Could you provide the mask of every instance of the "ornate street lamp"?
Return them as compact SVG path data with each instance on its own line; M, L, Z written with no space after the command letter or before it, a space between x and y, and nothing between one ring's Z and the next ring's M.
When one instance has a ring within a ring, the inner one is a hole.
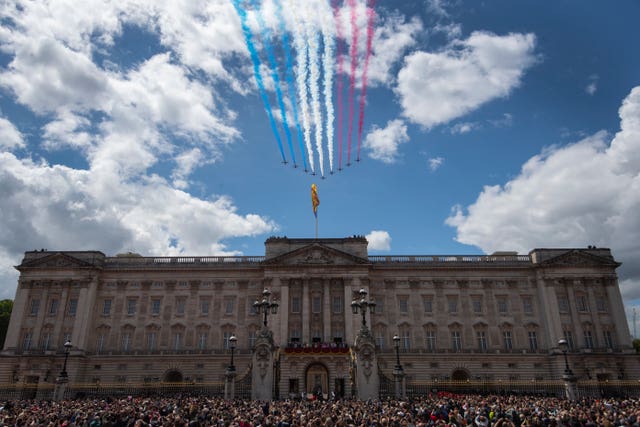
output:
M565 395L568 400L576 400L577 396L577 379L570 367L568 363L568 358L567 354L568 350L568 342L564 339L558 340L558 345L562 352L564 357L565 367L564 373L562 377L564 381L565 385Z
M399 335L395 334L393 338L396 356L396 364L393 373L395 381L395 392L396 398L400 399L404 397L404 388L403 384L404 374L403 368L400 362L399 354L400 344L401 339Z
M237 338L235 335L231 335L229 339L229 347L231 351L231 357L230 361L229 370L231 372L235 372L234 357L234 351L236 347L237 342Z
M562 339L558 341L558 345L560 348L562 352L564 357L565 367L564 375L568 376L572 376L574 375L568 363L568 358L567 354L568 350L568 344L566 340Z
M396 363L395 368L396 370L401 372L403 371L403 367L400 363L399 353L400 343L401 338L396 334L393 338L396 355Z
M366 318L367 308L370 313L374 313L376 304L373 300L366 301L367 291L364 289L360 289L359 294L360 296L360 300L353 300L351 304L353 314L357 314L360 312L362 316L362 330L367 330Z
M261 301L256 300L253 305L257 313L264 315L263 320L263 324L265 328L267 328L268 320L268 313L277 314L277 309L279 305L276 301L271 302L270 299L271 292L265 288L262 293L263 297Z
M64 343L65 353L65 357L64 361L63 368L60 374L60 378L64 378L65 380L68 376L67 369L67 364L68 358L72 344L70 341L68 341Z

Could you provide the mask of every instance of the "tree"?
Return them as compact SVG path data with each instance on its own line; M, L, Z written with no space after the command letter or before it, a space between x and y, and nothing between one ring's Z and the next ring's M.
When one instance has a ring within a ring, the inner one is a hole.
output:
M634 339L632 343L634 348L637 353L640 353L640 339Z
M0 301L0 349L4 347L4 342L8 328L11 314L13 305L13 300L5 299Z

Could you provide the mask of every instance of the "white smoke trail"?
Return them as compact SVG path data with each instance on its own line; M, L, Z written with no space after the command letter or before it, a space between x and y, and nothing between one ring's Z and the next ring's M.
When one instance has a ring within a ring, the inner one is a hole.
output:
M336 31L332 8L328 1L318 1L317 9L320 15L321 21L324 48L323 55L324 88L324 95L326 114L326 125L327 149L329 160L330 171L333 172L334 142L334 131L333 126L335 115L334 116L333 93L333 81L335 61L335 37Z
M293 15L291 20L293 24L293 36L296 49L296 56L297 68L296 82L302 116L302 120L304 136L304 140L306 148L311 172L315 172L313 150L311 142L311 127L309 111L308 90L307 85L308 73L308 49L305 30L304 26L300 23L300 16L296 13L299 3L293 0L287 0L287 9Z
M300 2L299 7L303 7L303 24L305 28L308 44L309 64L310 72L309 87L311 94L311 104L315 129L315 136L316 148L321 175L324 176L324 155L322 146L323 138L322 116L321 111L319 82L320 78L319 35L316 22L312 22L311 19L317 12L313 6L315 2L305 2Z

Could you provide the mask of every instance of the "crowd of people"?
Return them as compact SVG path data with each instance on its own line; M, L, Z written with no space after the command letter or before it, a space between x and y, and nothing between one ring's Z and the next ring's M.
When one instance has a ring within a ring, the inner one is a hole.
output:
M219 427L360 427L406 427L451 426L501 427L522 426L640 426L640 401L636 399L583 399L575 401L552 397L436 394L415 399L370 401L346 400L289 400L266 402L243 400L230 401L218 398L182 395L167 397L136 397L55 401L39 401L33 400L7 401L0 409L0 426L123 427L179 426L184 427L214 426Z

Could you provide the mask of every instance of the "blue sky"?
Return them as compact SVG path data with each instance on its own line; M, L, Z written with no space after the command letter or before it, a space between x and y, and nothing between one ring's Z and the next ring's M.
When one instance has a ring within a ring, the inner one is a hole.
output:
M313 237L315 224L310 202L310 184L319 185L319 237L369 236L371 254L476 254L511 249L523 254L536 247L610 247L623 265L618 272L628 314L640 303L640 59L634 42L640 38L640 3L630 0L611 3L591 1L377 1L370 62L360 161L322 178L284 164L257 86L239 17L231 0L175 1L163 6L149 0L4 2L0 7L0 298L13 298L18 264L25 249L71 250L96 249L111 255L128 250L150 255L264 254L263 242L268 236ZM258 44L266 90L283 139L282 122L260 35L258 12L271 32L280 78L284 79L284 51L273 0L264 1L260 10L248 6L248 24ZM329 3L321 0L281 0L287 33L292 38L296 16L311 19ZM358 76L362 75L366 44L365 0L356 0L360 35ZM351 38L346 2L339 2L347 46ZM285 99L290 119L293 103Z

